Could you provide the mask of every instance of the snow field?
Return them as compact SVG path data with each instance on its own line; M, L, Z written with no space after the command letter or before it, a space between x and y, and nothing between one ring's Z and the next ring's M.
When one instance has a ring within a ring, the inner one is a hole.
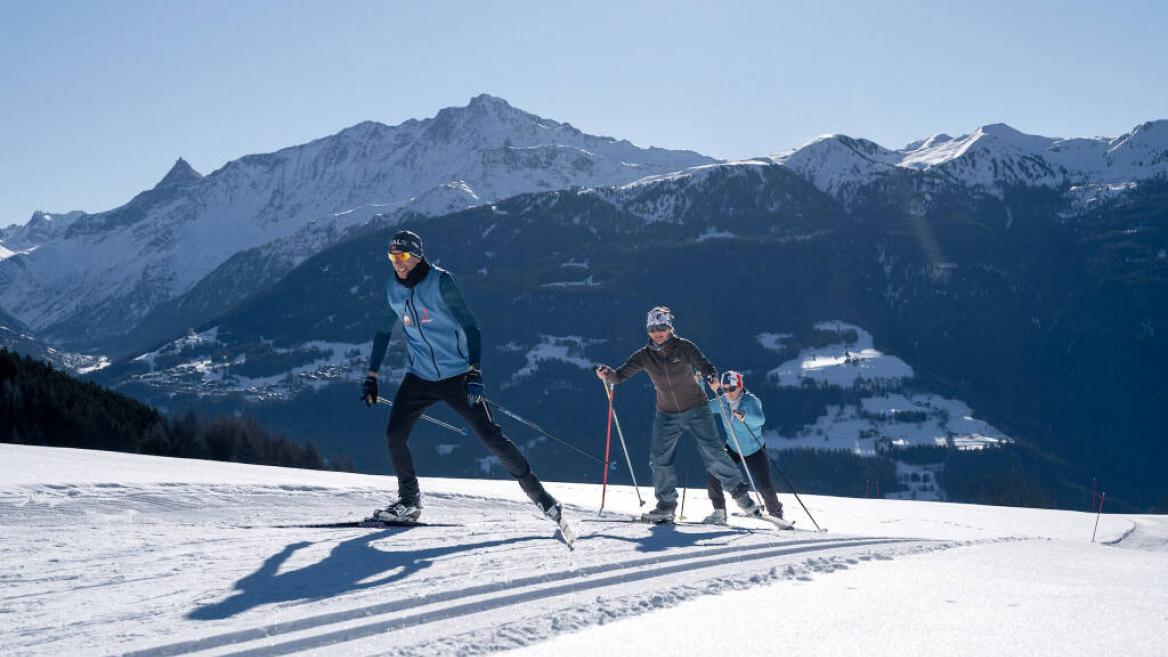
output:
M583 529L575 552L553 539L554 530L511 481L423 479L425 521L465 525L394 530L280 528L284 525L357 519L384 502L394 487L392 478L0 444L0 655L383 655L480 654L514 648L565 651L563 640L591 654L628 654L627 633L679 644L671 654L710 654L715 644L732 653L777 652L819 654L813 635L793 633L793 614L822 612L838 644L863 645L896 629L904 642L941 632L968 655L975 633L993 619L1007 639L1031 626L1034 619L994 607L1014 595L1025 609L1050 602L1067 618L1063 626L1045 618L1052 631L1090 631L1088 608L1071 604L1070 589L1129 612L1120 627L1163 625L1163 579L1168 518L1104 516L1098 534L1128 550L1088 543L1094 518L1086 513L802 496L829 533L777 532L761 521L734 519L732 527L668 526L594 522L598 485L548 484ZM608 493L608 509L626 514L638 511L632 488L614 485ZM688 493L686 516L700 517L710 510L702 490ZM777 632L758 634L759 608L775 609ZM783 495L789 517L810 526L795 500ZM1033 573L1034 585L1004 586L1014 573ZM1111 648L1139 648L1148 642L1133 634ZM852 590L881 592L879 605ZM638 653L659 654L654 644L637 647ZM787 606L790 598L809 600L801 607Z

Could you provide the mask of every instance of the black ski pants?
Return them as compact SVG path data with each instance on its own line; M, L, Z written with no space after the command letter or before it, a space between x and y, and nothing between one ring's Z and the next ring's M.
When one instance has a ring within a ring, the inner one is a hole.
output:
M781 515L782 507L772 481L768 459L762 448L745 457L745 463L762 497L768 513L772 515ZM723 487L717 477L707 474L707 487L710 499L715 509L725 509L726 505L724 497ZM741 456L732 450L726 449L730 459L740 465L743 461Z
M527 460L515 444L504 435L502 429L493 419L486 403L480 402L472 406L468 403L465 374L436 381L428 381L408 372L403 379L394 398L387 429L390 457L398 479L398 496L404 500L418 500L420 491L412 457L407 444L410 432L428 407L440 401L452 408L469 426L490 452L498 458L504 468L514 477L531 500L546 511L556 502L533 473Z

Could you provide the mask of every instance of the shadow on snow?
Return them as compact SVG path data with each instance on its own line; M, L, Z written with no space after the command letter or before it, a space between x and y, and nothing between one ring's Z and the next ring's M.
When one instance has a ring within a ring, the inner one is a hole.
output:
M674 527L666 525L648 525L648 534L637 536L627 536L605 533L588 534L585 538L601 538L634 544L638 552L648 553L665 551L669 549L691 547L699 545L703 541L725 537L739 537L748 532L737 529L714 531L691 532L679 531Z
M435 559L460 552L490 548L527 541L546 540L543 536L516 537L469 544L448 545L427 549L410 549L398 551L386 551L372 546L373 542L402 532L387 530L363 535L340 543L321 561L297 570L277 573L281 566L297 551L313 545L310 541L294 542L265 560L259 569L235 582L235 594L220 602L199 607L188 613L187 618L195 620L216 620L229 618L260 605L301 600L319 600L359 590L383 586L406 578L431 566Z

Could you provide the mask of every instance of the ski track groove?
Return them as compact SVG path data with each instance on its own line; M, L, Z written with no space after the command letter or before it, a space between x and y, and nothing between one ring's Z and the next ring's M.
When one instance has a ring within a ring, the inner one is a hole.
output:
M1131 522L1130 527L1123 532L1120 536L1110 541L1101 542L1103 545L1112 546L1119 546L1136 532L1138 528L1138 524L1135 522Z
M822 557L809 559L801 564L782 564L765 571L704 579L692 584L610 598L599 596L590 604L549 611L500 626L474 630L384 652L370 653L379 657L424 657L453 654L464 655L481 655L528 646L558 635L674 606L703 595L717 594L731 590L739 590L786 580L810 580L813 573L830 573L862 562L894 559L883 553L867 553L853 557ZM931 545L924 541L908 546L904 554L913 555L970 545L1008 540L1026 540L1010 538L979 541L938 541ZM871 544L889 543L895 541L874 539ZM251 653L231 653L228 657L242 657ZM914 543L913 539L899 539L904 544ZM255 651L255 657L266 654Z
M279 644L229 654L235 657L254 657L283 655L399 629L442 620L466 613L473 613L618 584L660 577L742 561L753 561L791 554L889 544L917 543L928 544L934 541L907 538L840 538L836 539L805 539L747 546L717 547L695 552L665 555L583 567L506 581L500 581L335 612L209 637L122 653L122 657L167 657L204 651L379 615L390 614L414 608L568 580L567 583L442 608L409 616L368 624L355 628L320 634ZM674 562L692 562L659 567ZM607 575L597 579L586 579L597 575Z

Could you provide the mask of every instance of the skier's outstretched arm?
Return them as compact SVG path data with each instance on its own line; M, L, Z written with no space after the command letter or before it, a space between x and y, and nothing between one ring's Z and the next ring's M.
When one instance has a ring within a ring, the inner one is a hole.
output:
M362 392L361 399L369 408L378 403L380 396L378 381L378 371L384 359L393 329L398 319L396 313L391 309L387 307L385 316L379 324L380 330L375 334L367 374L362 385Z
M467 338L468 360L473 369L480 369L481 359L481 332L453 276L447 272L442 275L439 281L440 291L443 299L457 322L463 330Z
M386 354L392 332L399 319L393 309L387 308L384 317L378 322L379 328L374 337L367 375L376 376Z
M639 372L644 368L643 359L643 349L632 354L618 369L614 370L604 365L598 365L596 369L597 373L607 382L614 385L621 383L630 378Z

